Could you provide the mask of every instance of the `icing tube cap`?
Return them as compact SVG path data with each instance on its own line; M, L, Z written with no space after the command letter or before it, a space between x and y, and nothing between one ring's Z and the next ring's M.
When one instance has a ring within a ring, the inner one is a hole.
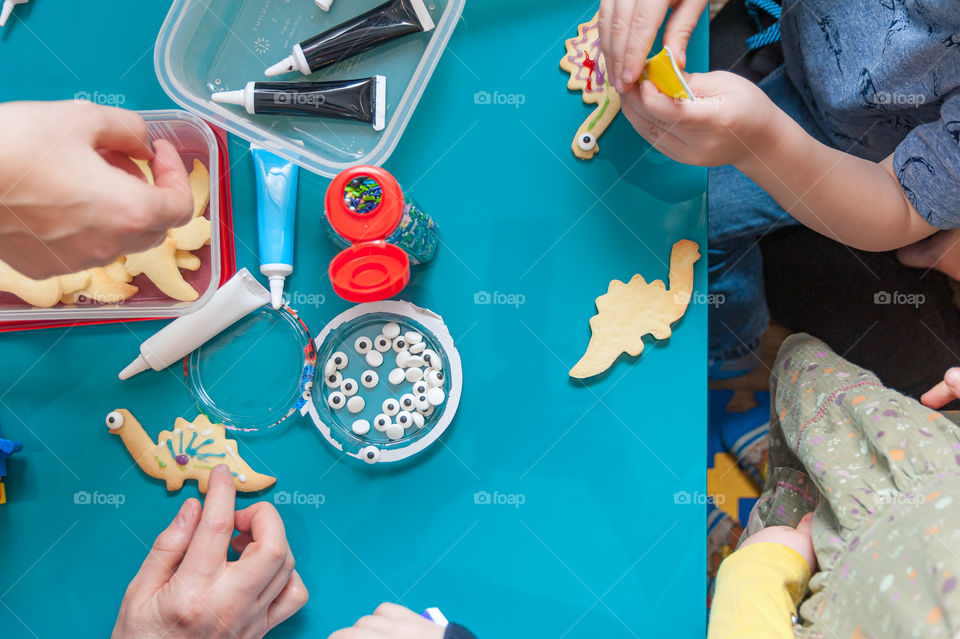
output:
M150 367L145 358L141 355L135 360L120 372L119 377L120 380L126 380L136 375L145 371Z
M285 281L285 276L273 276L269 278L270 285L271 299L272 306L275 310L279 310L283 305L283 297Z

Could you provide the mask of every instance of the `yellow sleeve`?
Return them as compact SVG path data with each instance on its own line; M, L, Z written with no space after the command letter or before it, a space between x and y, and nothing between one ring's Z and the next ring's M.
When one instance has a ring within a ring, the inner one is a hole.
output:
M708 639L794 639L791 616L796 614L796 606L806 592L810 576L810 569L805 559L792 549L777 543L757 543L742 548L725 559L719 569L710 615Z

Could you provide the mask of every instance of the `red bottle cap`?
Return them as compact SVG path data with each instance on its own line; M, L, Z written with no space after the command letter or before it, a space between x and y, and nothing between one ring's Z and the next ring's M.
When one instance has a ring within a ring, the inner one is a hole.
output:
M403 290L410 280L410 257L400 248L385 241L398 227L403 216L404 198L401 188L393 176L382 168L367 166L358 166L344 171L334 178L327 191L325 203L326 213L331 226L352 245L340 253L330 262L329 273L334 291L345 300L356 303L374 302L390 298ZM343 199L347 184L358 178L371 178L381 187L380 202L373 210L366 213L351 210Z

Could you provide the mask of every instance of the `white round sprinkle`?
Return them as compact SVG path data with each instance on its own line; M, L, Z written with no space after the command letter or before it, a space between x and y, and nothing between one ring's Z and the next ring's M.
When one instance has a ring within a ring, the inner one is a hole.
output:
M330 359L334 362L337 370L341 370L348 365L349 360L346 354L342 352L338 351L333 354Z
M396 368L390 371L388 376L388 380L390 384L397 385L401 384L405 379L405 371L401 368Z
M419 412L412 413L412 418L415 425L418 429L422 429L425 424L425 419L424 415Z
M399 325L391 322L385 325L382 330L382 334L388 338L392 339L400 335L401 331Z
M405 377L407 381L412 383L420 381L423 377L423 372L421 368L408 368L405 373Z
M376 350L374 350L367 353L365 357L367 364L373 367L379 367L383 362L383 357L382 353Z
M358 385L355 379L349 378L344 380L340 386L340 390L344 393L345 396L350 397L354 396L358 391Z
M411 354L420 354L425 350L426 346L425 342L421 342L417 343L411 343L409 350Z
M406 350L408 345L404 337L400 336L393 340L393 350L399 353Z
M413 424L412 414L407 411L401 411L396 417L396 423L404 428L410 428Z
M427 397L425 394L416 396L415 401L415 405L418 411L424 411L430 408L431 406Z
M404 428L398 424L392 423L386 427L386 434L389 439L394 440L399 440L403 438L404 432Z
M414 396L426 395L429 389L429 385L421 381L419 381L412 386L412 392Z
M370 430L370 424L367 420L359 419L354 421L352 425L352 431L356 434L362 436L367 434Z
M426 396L430 404L434 406L438 406L444 402L445 398L445 394L442 388L436 387L432 387L428 392Z
M324 366L324 372L325 376L332 374L337 371L336 365L331 358L331 360L328 360Z
M442 370L442 361L439 355L435 352L427 348L422 355L424 362L430 366L435 370Z
M442 387L444 382L444 377L441 371L434 370L430 369L426 374L424 378L426 384L430 387Z
M389 398L383 401L382 407L383 413L389 416L396 415L400 410L400 405L397 399Z
M401 408L405 411L411 411L416 410L415 397L413 394L408 393L401 395L400 402Z
M369 464L373 464L378 462L380 457L380 450L374 446L370 446L363 448L360 452L360 456L365 462Z
M405 350L399 352L396 356L396 363L399 368L407 368L409 364L408 363L411 357L410 353Z
M326 385L330 388L338 388L341 386L343 379L341 373L335 370L333 372L326 375L324 380Z
M392 340L380 334L374 341L374 346L376 350L382 353L387 351L392 348Z
M360 396L353 396L348 399L347 403L347 407L350 413L356 414L360 412L364 409L365 405L365 400Z
M422 415L423 417L427 417L431 416L434 412L435 408L431 405L428 405L427 409L423 410L422 411L419 407L418 409L418 413Z
M354 345L355 349L359 354L364 355L370 351L374 347L371 339L365 336L361 336L356 339Z
M336 410L343 408L346 403L346 398L343 393L336 391L328 396L327 402L329 407Z
M378 384L379 380L379 376L375 371L371 370L366 370L361 374L360 379L361 384L366 388L374 388Z
M422 357L417 355L411 355L406 361L406 367L424 367L425 363Z
M384 432L387 426L392 423L391 418L384 414L378 414L374 419L373 423L374 427L377 431Z
M409 331L404 334L404 336L408 344L413 345L413 344L422 343L423 337L420 333L413 331Z

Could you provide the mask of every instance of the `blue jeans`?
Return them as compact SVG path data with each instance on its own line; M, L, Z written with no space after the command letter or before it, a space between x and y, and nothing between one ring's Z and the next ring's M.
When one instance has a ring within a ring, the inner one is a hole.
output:
M732 166L710 168L708 197L709 211L709 291L718 302L711 309L709 325L709 353L713 367L727 363L733 370L748 370L761 362L753 357L759 354L760 342L770 320L765 298L762 257L759 240L775 230L799 224L770 196L745 175ZM817 140L832 146L781 66L758 84L769 98Z

